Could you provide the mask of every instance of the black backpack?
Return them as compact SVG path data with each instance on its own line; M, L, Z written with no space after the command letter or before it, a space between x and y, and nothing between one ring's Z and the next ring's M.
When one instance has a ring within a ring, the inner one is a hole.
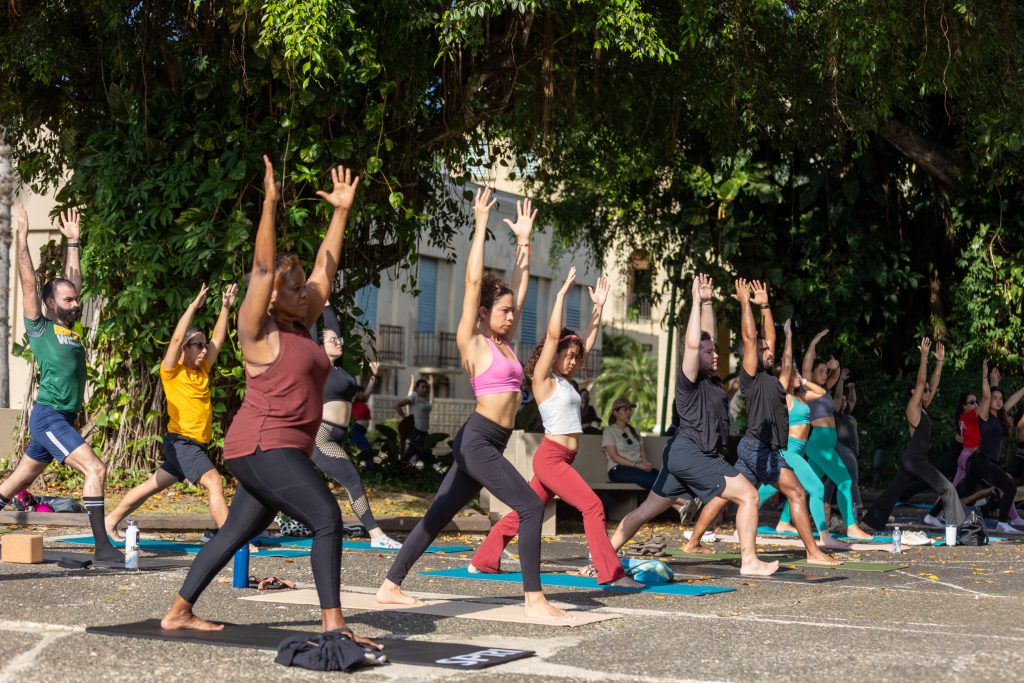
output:
M988 545L989 542L983 518L979 516L976 512L972 511L970 515L957 529L957 545L970 546L979 546Z

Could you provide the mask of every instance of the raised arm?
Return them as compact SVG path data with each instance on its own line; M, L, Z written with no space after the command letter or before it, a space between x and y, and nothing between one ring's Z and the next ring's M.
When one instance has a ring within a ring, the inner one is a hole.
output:
M712 298L701 302L701 330L706 332L710 335L712 342L717 348L718 334L718 328ZM708 290L713 292L711 285L711 279L708 277L707 286Z
M851 382L847 382L847 388L848 392L847 399L848 411L852 414L855 408L857 401L857 397L855 384Z
M1024 396L1024 385L1004 401L1004 409L1009 413Z
M584 341L585 353L589 353L593 348L596 342L600 328L601 316L610 288L607 278L602 275L598 279L594 288L588 286L588 292L593 304L590 318L584 333Z
M812 373L814 361L816 357L816 348L818 343L830 332L826 329L821 331L813 338L804 354L801 372L804 377L810 377Z
M80 262L80 253L81 249L80 238L80 215L76 209L72 208L61 213L60 222L57 226L59 230L67 239L67 249L64 273L64 277L73 283L77 293L81 295L82 277Z
M238 318L238 338L244 357L248 345L262 340L268 334L265 324L274 283L276 263L276 254L275 213L279 199L280 189L274 178L274 170L269 158L264 154L264 199L254 247L253 264L246 293L240 308Z
M222 295L222 305L209 342L207 346L206 364L210 369L214 366L225 341L227 337L228 326L231 310L237 296L237 284L233 283L226 287Z
M825 387L830 390L837 385L839 381L841 368L838 360L834 356L830 356L829 360L825 363L828 370Z
M934 354L936 361L929 383L929 390L923 401L924 408L929 407L937 394L941 378L945 355L945 349L942 342L936 342Z
M701 308L706 303L710 308L713 297L713 286L711 278L704 274L699 274L694 280L692 288L692 297L691 310L686 329L682 347L683 355L681 363L682 372L690 382L696 382L699 370L699 360L701 336Z
M488 216L497 199L491 199L491 190L488 188L478 189L475 194L473 205L475 228L467 260L463 307L457 331L457 343L463 358L467 357L469 344L473 338L479 313L481 287L484 271L484 246L486 238Z
M761 310L762 322L762 335L773 355L775 354L777 336L774 324L773 315L770 306L767 287L763 282L755 280L751 282L752 294L751 303L758 306Z
M835 388L833 399L833 405L835 412L841 410L843 400L845 391L844 388L844 384L849 375L849 369L844 367L840 370L838 379Z
M791 319L787 319L784 324L784 333L785 337L783 353L780 366L781 370L779 379L784 389L788 390L791 378L794 371L793 362L792 327Z
M18 204L14 209L14 214L16 225L16 254L19 277L23 293L23 314L26 319L33 320L39 318L41 314L41 306L38 293L36 276L28 245L28 217L24 205Z
M750 283L741 277L735 280L735 291L734 298L740 303L741 315L741 333L743 344L743 350L741 362L744 372L751 377L757 375L759 364L759 351L757 341L757 330L751 307Z
M984 421L988 420L990 415L991 395L991 387L989 381L989 358L983 359L982 374L982 396L977 411L979 420Z
M800 378L801 384L805 392L804 397L803 396L805 402L812 402L822 397L827 393L825 389L801 376Z
M548 398L549 377L556 357L562 328L564 301L566 294L575 282L576 272L576 266L571 266L565 280L556 295L546 332L542 350L533 370L532 381L532 388L538 402L542 402Z
M925 390L929 352L931 347L931 340L926 337L922 339L919 349L920 351L920 359L918 372L914 389L906 409L906 415L910 426L916 429L920 421L922 402Z
M332 285L339 266L347 219L353 204L360 178L353 175L351 170L340 165L331 169L332 191L329 193L317 190L317 195L329 203L333 208L332 216L326 233L317 255L315 263L306 285L309 300L307 316L305 323L307 327L315 323L320 314L322 306L328 299Z
M164 370L171 371L176 367L185 340L185 336L196 312L204 305L208 291L208 286L204 282L201 286L199 293L187 307L179 319L175 327L161 363Z
M534 221L538 211L532 208L531 200L527 198L516 202L517 210L517 219L515 223L508 219L504 220L516 237L515 265L513 270L511 284L515 308L515 317L507 335L511 339L518 326L526 299L529 281L530 240Z

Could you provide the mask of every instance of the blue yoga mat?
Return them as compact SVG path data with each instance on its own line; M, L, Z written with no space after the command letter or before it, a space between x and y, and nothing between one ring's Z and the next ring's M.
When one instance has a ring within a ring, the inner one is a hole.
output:
M154 552L160 552L184 554L197 554L202 548L203 544L174 541L151 539L141 539L140 546L143 550ZM310 555L310 551L298 548L260 548L258 551L251 553L251 557L304 557ZM91 535L71 538L60 539L62 542L92 546L96 543ZM112 541L115 547L121 548L125 545L123 541Z
M623 588L598 584L596 578L565 574L541 573L541 582L543 586L581 588L624 591L628 592L698 596L736 591L734 588L704 585L675 583L671 584L646 586L641 589ZM474 580L483 580L522 584L522 574L518 572L512 573L488 574L484 573L470 574L467 568L419 572L421 575Z
M929 510L932 508L932 504L920 503L910 503L901 501L895 504L896 507L907 507L921 509L925 509Z
M768 526L759 526L757 530L757 535L767 537L792 538L799 538L799 534L795 532L778 532L775 528ZM891 536L886 535L874 536L870 539L865 539L855 538L843 535L833 535L833 538L847 542L861 542L892 543ZM814 537L818 537L818 532L813 532Z
M307 548L312 546L312 537L282 536L270 537L262 536L257 539L261 545L274 547L283 546ZM389 551L397 553L397 549L373 548L369 541L355 540L343 540L342 547L347 550ZM431 545L426 549L426 553L456 553L472 551L474 547L461 545Z

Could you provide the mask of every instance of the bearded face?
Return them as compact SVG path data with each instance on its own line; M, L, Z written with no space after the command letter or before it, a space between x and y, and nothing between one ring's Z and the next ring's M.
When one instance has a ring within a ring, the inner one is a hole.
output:
M82 311L78 301L78 294L74 287L66 284L57 284L55 289L53 298L47 299L46 303L51 310L55 318L66 326L71 327L81 318Z

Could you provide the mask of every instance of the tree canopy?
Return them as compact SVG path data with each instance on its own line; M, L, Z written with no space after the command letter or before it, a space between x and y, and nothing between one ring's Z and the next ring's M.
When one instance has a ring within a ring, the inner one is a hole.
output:
M151 378L161 343L201 280L223 286L247 271L259 198L260 153L268 152L285 178L281 246L311 259L325 220L314 190L326 183L325 168L338 161L362 170L363 178L344 253L345 287L335 304L352 313L354 290L390 267L412 268L420 235L450 247L464 207L446 188L470 179L468 169L483 163L507 164L540 199L560 245L584 244L598 260L615 248L644 253L680 283L705 268L723 285L734 272L770 281L781 316L792 315L803 333L830 326L837 349L891 372L901 371L916 334L949 335L953 354L994 352L1009 363L1021 364L1024 237L1019 212L1024 136L1022 54L1024 3L869 0L850 2L667 0L189 0L38 2L11 1L0 21L0 125L15 151L22 180L40 186L68 179L59 201L87 207L85 264L87 294L107 299L98 339L105 360L97 369L97 414L115 429L151 397L128 399L128 375ZM220 391L236 392L242 375L237 361L224 363Z

